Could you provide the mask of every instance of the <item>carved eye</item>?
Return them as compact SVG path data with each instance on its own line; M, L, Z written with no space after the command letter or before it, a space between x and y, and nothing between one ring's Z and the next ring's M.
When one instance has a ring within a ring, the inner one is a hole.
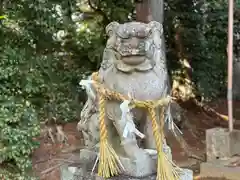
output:
M119 36L124 39L128 39L130 36L130 32L126 29L124 29L119 32Z
M139 31L138 33L137 31L137 36L140 38L145 38L146 36L145 32L143 31Z

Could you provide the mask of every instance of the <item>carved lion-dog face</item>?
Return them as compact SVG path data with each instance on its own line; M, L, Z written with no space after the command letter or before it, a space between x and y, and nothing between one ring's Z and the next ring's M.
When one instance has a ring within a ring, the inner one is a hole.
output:
M110 23L106 28L106 31L109 37L107 44L107 48L111 48L118 54L116 58L118 62L115 62L117 69L124 71L128 71L134 69L142 70L142 71L151 69L154 65L152 59L154 48L160 48L162 29L162 25L157 22L153 21L147 24L139 22L132 22L121 24L114 22Z

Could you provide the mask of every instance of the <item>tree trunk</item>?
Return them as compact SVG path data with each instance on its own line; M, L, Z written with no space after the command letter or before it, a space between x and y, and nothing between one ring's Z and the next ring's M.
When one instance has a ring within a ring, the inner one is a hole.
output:
M163 24L164 18L164 0L137 0L136 3L136 20L140 22L144 22L147 23L153 20ZM164 34L161 39L162 39L163 53L165 61L166 59L166 48ZM170 78L169 81L169 87L172 84ZM170 87L169 90L171 89Z
M164 20L164 0L151 0L150 4L150 8L151 20L157 21L158 22L162 24L163 24ZM166 52L166 48L164 35L162 37L162 41L163 49L165 53L164 52L164 56Z
M163 26L164 20L164 0L151 0L150 5L150 16L149 14L150 20L156 21L162 24ZM167 61L166 58L166 47L164 34L161 39L162 39L162 44L163 52L165 53L163 53L165 61ZM168 74L170 75L169 78L170 78L169 81L169 91L171 88L172 81L171 77L171 73Z
M147 23L150 21L150 0L140 0L136 1L136 19L138 22L142 22Z
M152 18L153 20L163 24L164 18L164 0L151 0L151 12Z

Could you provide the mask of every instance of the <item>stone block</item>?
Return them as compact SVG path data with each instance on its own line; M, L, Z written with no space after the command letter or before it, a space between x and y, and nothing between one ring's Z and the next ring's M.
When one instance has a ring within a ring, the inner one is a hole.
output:
M164 144L163 147L164 154L165 152L166 154L168 158L168 159L172 161L172 153L171 149L168 145ZM156 158L157 158L157 157L156 156Z
M234 156L232 155L236 155L240 154L240 130L234 130L233 132L229 132L228 129L222 128L215 128L211 129L208 129L206 132L206 147L207 161L210 161L218 159L224 159Z
M91 174L91 172L87 171L86 171L80 167L72 167L64 165L64 166L61 167L61 180L105 180L104 178L100 177L96 174ZM122 174L124 175L121 175L109 178L108 180L156 180L156 174L146 175L148 176L142 177L134 177L126 175ZM182 169L182 172L180 176L180 180L193 180L193 171L188 169Z
M233 167L228 165L228 160L216 160L214 161L201 163L200 168L200 177L202 178L206 177L211 178L225 178L231 180L239 180L240 178L240 167L237 166Z
M80 152L80 160L81 162L94 163L97 157L97 153L93 151L86 149L81 149Z
M125 171L127 174L131 174L133 176L144 176L156 172L157 164L157 154L156 150L145 149L146 153L146 156L144 157L139 157L138 159L134 160L125 157L121 157L120 155L120 160L122 164L125 169ZM97 152L86 149L82 149L81 151L80 149L80 162L86 162L87 164L91 164L92 168L96 160L97 156ZM163 149L163 150L166 154L169 160L172 160L172 156L171 149L170 147L164 144ZM148 153L152 155L149 156L152 158L149 158Z
M110 180L154 180L156 179L157 157L157 153L153 150L148 150L146 149L145 151L152 155L149 162L149 158L145 159L142 157L136 160L132 160L128 158L124 157L120 157L121 162L125 169L125 171L120 175L115 177L111 177ZM91 172L97 157L97 153L93 151L87 149L83 149L81 150L80 151L80 158L79 162L82 162L79 164L64 165L60 167L61 173L61 180L75 180L73 179L80 180L103 180L105 179L100 177L96 175L97 168L97 166L94 172L93 170L93 175ZM180 175L180 180L193 180L193 172L190 170L186 169L182 169L182 173ZM171 149L170 147L166 145L163 149L164 151L167 155L169 159L172 159L171 153Z
M124 157L119 156L120 160L125 170L125 173L130 175L133 176L138 176L136 177L148 175L153 173L156 172L157 165L157 161L156 160L157 156L153 156L152 158L148 158L140 157L139 158L134 160ZM86 164L92 164L92 168L97 157L97 153L86 149L82 149L80 152L80 162L86 162ZM85 165L88 166L90 165ZM147 155L146 157L148 157Z
M182 169L182 173L180 177L180 180L193 180L193 171L189 169Z

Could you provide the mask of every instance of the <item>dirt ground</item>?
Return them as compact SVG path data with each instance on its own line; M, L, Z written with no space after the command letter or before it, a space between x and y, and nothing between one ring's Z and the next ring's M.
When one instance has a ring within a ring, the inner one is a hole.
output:
M198 157L204 159L205 155L205 130L216 126L227 127L229 123L218 116L220 115L227 115L227 102L224 100L219 100L209 104L209 108L210 107L215 110L218 114L214 112L207 111L197 106L191 101L179 104L186 110L186 117L193 128L195 134L194 136L187 127L183 128L183 135L193 155L192 157L188 157L184 151L179 145L179 144L172 135L168 138L168 142L172 149L173 153L173 158L179 166L184 166L191 167L194 171L196 175L194 179L205 180L216 180L218 179L206 178L202 178L197 176L199 169L199 162ZM52 144L51 141L42 135L39 138L41 144L39 148L35 151L32 158L33 164L34 169L37 176L39 176L41 180L60 180L59 167L64 163L69 162L69 158L71 158L73 153L79 152L82 142L80 134L76 129L77 122L75 123L70 123L65 125L64 130L68 138L68 145ZM234 117L236 120L236 124L239 124L240 120L240 102L234 102ZM239 125L237 125L236 129L240 127Z

